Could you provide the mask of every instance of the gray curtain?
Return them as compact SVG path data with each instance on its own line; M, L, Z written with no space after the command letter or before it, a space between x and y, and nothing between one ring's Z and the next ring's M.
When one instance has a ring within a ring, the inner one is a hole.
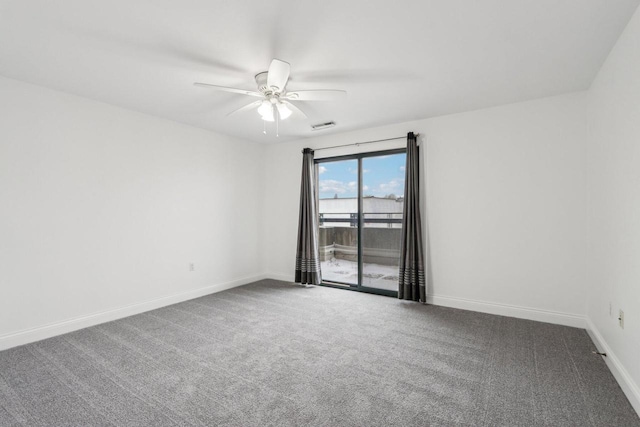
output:
M300 200L299 223L295 273L295 282L303 284L321 284L321 277L318 240L318 219L316 201L316 185L315 176L314 151L306 147L303 151L303 159L301 185Z
M407 151L405 173L405 184L400 265L399 272L399 287L398 298L426 303L425 273L419 195L420 180L419 175L419 152L415 135L411 132L407 136Z

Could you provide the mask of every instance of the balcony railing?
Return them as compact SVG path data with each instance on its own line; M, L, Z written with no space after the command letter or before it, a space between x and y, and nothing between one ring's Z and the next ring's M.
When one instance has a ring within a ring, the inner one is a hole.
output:
M385 265L397 265L400 253L402 213L365 213L364 220L364 226L360 232L362 253L364 262ZM357 229L358 223L358 213L321 213L320 220L319 246L321 261L327 261L333 258L353 261L357 261L358 235Z
M385 224L389 228L399 228L402 223L402 213L395 212L381 213L378 212L374 213L363 213L363 222L365 226L376 224ZM319 213L319 226L338 225L336 224L347 225L351 227L357 227L359 222L358 213Z

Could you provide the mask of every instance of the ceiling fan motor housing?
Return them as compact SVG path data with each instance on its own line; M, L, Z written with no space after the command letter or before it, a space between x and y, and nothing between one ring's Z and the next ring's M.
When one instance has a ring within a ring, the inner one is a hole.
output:
M272 91L270 87L269 89L267 82L268 73L269 72L266 71L259 73L255 76L255 80L259 91L264 94L271 93Z

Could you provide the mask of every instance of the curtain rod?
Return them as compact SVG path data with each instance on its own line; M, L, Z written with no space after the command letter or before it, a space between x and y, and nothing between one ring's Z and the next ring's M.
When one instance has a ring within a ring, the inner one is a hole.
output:
M401 139L405 139L408 137L405 135L403 136L390 138L368 141L360 142L348 144L325 147L314 149L314 151L318 151L335 148L350 146L356 146L373 143ZM415 136L416 137L420 136L418 132Z

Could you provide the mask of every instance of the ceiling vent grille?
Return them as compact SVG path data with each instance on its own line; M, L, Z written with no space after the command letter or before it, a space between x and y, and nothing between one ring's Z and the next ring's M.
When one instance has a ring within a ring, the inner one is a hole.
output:
M328 122L312 125L311 127L313 131L322 130L336 126L335 122L331 121L332 122Z

